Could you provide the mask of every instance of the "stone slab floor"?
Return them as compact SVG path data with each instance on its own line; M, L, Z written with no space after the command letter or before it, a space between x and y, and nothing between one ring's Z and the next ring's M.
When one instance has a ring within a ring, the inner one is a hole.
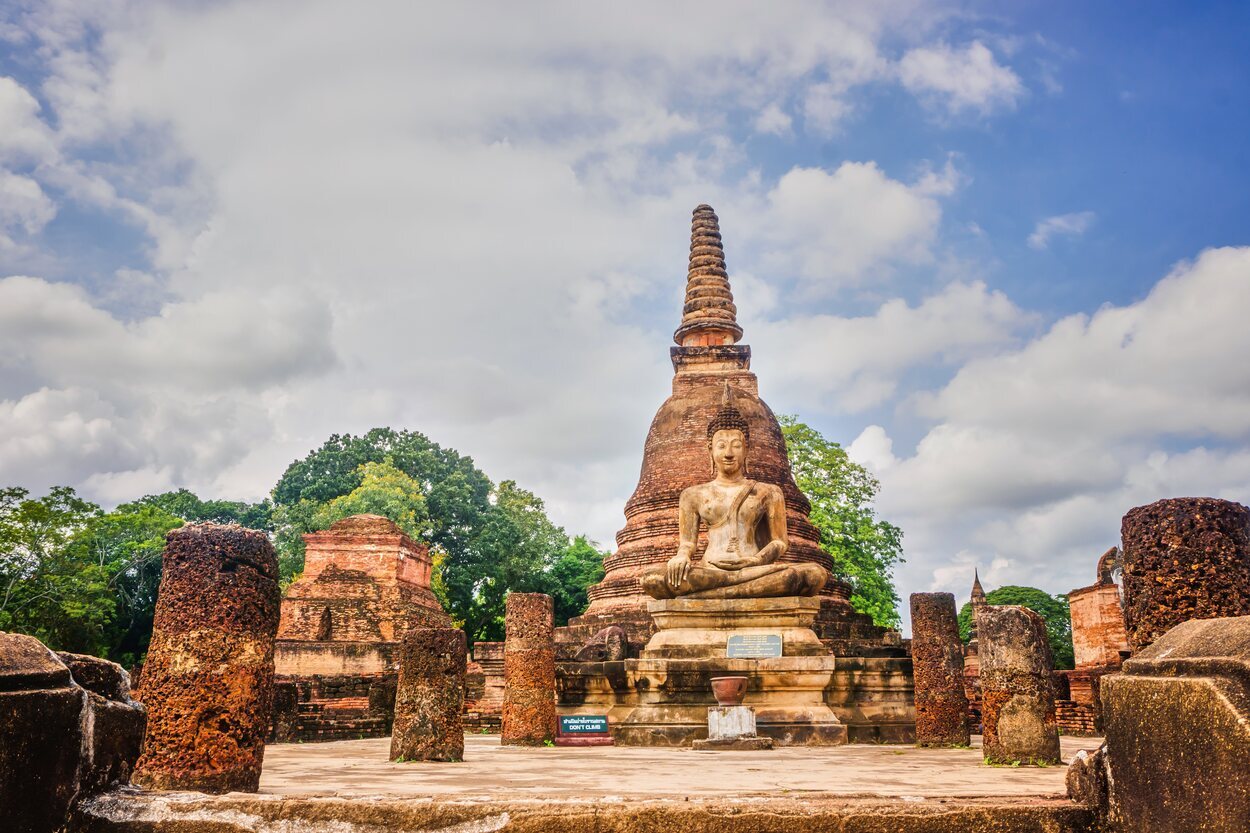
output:
M971 749L919 749L910 746L855 745L827 748L786 748L757 752L717 752L638 747L530 748L500 746L497 735L467 735L464 763L388 763L389 738L309 744L284 744L267 746L261 782L261 793L294 797L321 796L385 796L391 800L415 797L508 800L575 798L621 799L690 797L708 799L759 795L797 797L859 796L914 800L942 798L1064 796L1066 766L1039 768L984 767L977 736ZM1101 738L1062 738L1063 760L1068 762L1078 750L1097 748Z

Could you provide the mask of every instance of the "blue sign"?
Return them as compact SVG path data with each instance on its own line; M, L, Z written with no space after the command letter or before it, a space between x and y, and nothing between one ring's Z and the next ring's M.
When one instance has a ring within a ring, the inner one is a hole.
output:
M607 715L561 715L559 719L559 729L561 734L605 734L609 732Z
M729 636L725 653L728 658L741 658L752 659L781 657L783 653L783 643L781 634L737 634Z

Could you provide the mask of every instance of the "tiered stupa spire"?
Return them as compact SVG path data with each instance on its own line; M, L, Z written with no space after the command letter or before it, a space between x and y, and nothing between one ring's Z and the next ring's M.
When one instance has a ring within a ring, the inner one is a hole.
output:
M729 345L737 343L744 333L736 321L736 310L728 278L718 218L711 206L702 203L693 212L690 251L685 300L681 323L674 335L674 342L683 347Z

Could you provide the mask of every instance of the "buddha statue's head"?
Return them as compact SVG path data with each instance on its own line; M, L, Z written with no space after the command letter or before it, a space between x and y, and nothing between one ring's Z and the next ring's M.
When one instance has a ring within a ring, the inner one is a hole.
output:
M749 424L734 404L732 390L726 383L723 393L720 407L708 425L707 431L708 445L713 475L719 475L733 479L740 475L745 476L746 472L749 437Z

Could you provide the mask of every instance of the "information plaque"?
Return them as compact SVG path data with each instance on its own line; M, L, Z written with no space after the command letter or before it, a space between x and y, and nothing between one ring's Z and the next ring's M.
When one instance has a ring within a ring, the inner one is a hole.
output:
M729 636L725 653L728 658L736 658L753 659L782 657L783 653L783 643L781 634L737 634Z
M559 729L561 734L605 734L609 731L607 715L561 715L559 719Z

